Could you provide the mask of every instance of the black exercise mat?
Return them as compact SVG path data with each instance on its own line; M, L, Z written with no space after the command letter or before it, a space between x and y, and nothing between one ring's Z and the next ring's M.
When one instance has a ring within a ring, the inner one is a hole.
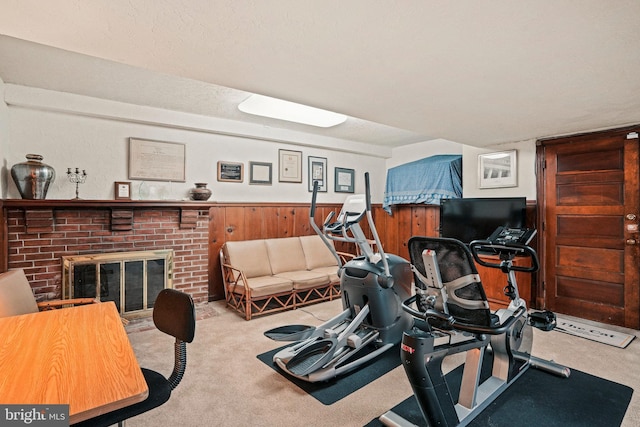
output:
M298 379L287 374L278 368L273 361L273 355L283 348L288 346L284 346L268 352L258 355L258 359L288 379L293 383L325 405L330 405L338 401L394 369L400 365L400 353L399 346L395 346L351 372L337 378L323 382L311 383Z
M556 426L569 427L600 426L605 427L620 426L633 394L632 388L573 369L569 378L561 378L537 369L530 368L468 425L479 427L489 426L496 427L525 427ZM415 398L411 396L391 410L419 427L426 425ZM446 376L453 395L457 396L463 367L459 367ZM377 418L366 425L366 427L383 426Z

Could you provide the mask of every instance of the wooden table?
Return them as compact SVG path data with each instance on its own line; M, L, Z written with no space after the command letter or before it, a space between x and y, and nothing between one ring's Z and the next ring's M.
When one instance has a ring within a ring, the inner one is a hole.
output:
M0 318L0 404L68 404L71 424L142 401L148 396L148 388L114 303L106 302L18 316Z

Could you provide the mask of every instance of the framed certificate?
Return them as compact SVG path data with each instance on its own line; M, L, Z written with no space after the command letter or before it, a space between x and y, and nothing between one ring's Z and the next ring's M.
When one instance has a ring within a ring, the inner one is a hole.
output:
M285 150L281 149L279 152L279 182L283 182L302 183L302 152L300 151Z
M116 200L131 200L131 182L114 182L114 194Z

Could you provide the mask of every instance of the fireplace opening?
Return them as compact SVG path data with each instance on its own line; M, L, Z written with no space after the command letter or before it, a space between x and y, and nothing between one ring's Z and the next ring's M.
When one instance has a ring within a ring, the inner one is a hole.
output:
M168 250L123 252L101 254L91 254L62 257L63 285L63 298L95 298L102 302L113 301L123 317L128 318L144 317L150 315L157 296L162 289L172 288L173 258L173 250Z

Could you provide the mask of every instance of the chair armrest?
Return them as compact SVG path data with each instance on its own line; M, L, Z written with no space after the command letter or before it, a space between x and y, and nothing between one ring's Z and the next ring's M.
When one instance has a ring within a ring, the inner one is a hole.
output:
M355 258L356 255L354 254L343 252L337 251L337 253L340 257L343 265L350 260L354 258Z
M59 308L66 306L83 305L96 303L100 302L95 299L91 298L78 298L74 299L54 300L42 301L37 303L38 308L42 311L51 310Z

